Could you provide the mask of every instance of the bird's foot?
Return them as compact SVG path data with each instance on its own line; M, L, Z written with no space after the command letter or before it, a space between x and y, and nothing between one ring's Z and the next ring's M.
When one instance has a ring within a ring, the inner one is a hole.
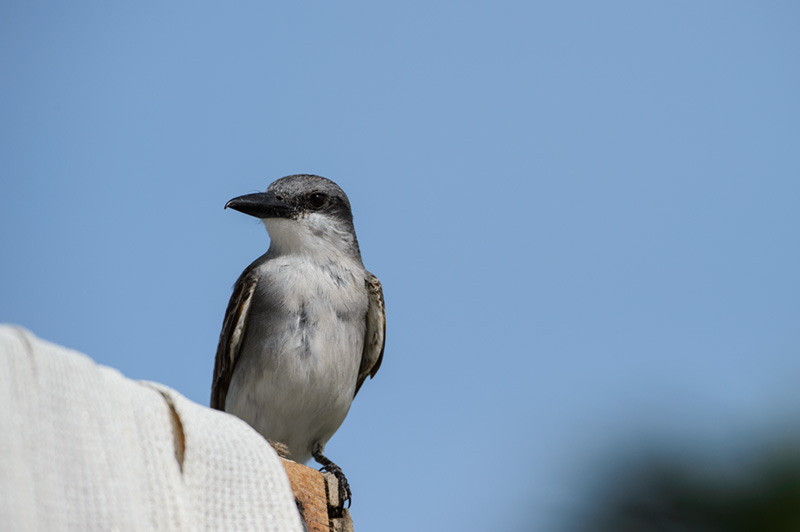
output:
M345 508L345 501L348 509L350 507L352 494L348 481L341 468L335 464L331 463L330 465L324 466L321 469L326 471L334 475L338 484L338 501L337 508L341 510Z
M281 457L287 459L291 459L291 454L288 447L285 444L268 439L267 440L268 442L278 454Z
M322 454L322 447L318 444L314 449L312 455L315 460L322 466L320 470L329 472L336 477L338 484L338 502L337 506L333 508L336 514L341 514L344 509L345 502L347 502L347 507L350 507L352 494L347 480L341 468Z

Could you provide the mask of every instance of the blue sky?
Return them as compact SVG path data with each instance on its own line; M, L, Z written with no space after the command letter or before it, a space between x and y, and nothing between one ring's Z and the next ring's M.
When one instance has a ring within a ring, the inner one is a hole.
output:
M615 457L645 452L649 445L735 455L767 435L791 429L800 414L800 207L800 10L794 2L342 2L3 3L0 7L0 152L4 192L0 201L0 321L21 324L44 338L84 352L130 377L160 381L207 405L215 347L227 300L238 273L269 246L266 233L256 220L222 208L226 201L291 173L318 173L338 182L350 196L365 263L383 282L389 313L385 362L376 378L366 384L328 451L350 476L356 530L486 530L526 525L533 530L553 531L582 505L596 469Z

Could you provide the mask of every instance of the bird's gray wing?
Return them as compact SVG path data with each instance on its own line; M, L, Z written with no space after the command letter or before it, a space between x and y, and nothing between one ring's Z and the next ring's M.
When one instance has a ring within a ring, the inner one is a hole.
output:
M247 321L247 317L258 281L258 272L256 267L261 261L256 261L247 268L239 278L236 283L227 308L219 341L216 355L211 394L210 405L213 409L224 410L226 398L231 380L245 332Z
M354 396L356 395L368 376L374 377L380 367L384 352L386 323L384 297L381 284L377 277L368 272L368 276L366 280L369 302L366 318L367 325L363 352Z

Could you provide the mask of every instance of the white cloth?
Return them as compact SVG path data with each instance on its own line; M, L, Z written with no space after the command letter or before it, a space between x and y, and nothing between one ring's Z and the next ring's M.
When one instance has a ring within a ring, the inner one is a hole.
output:
M259 434L238 418L195 404L166 386L129 380L113 369L98 365L83 354L40 340L22 328L0 325L0 530L17 531L301 531L302 527L286 473L274 451ZM186 445L182 463L178 461L181 436Z

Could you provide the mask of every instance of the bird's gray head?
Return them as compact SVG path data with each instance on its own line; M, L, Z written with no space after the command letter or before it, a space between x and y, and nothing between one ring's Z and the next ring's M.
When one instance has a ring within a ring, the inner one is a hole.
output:
M225 206L263 220L271 239L270 250L278 254L298 253L311 255L318 254L344 254L360 260L360 253L353 223L353 219L349 200L343 190L333 181L317 175L299 174L280 178L269 185L266 192L250 194L231 199Z

